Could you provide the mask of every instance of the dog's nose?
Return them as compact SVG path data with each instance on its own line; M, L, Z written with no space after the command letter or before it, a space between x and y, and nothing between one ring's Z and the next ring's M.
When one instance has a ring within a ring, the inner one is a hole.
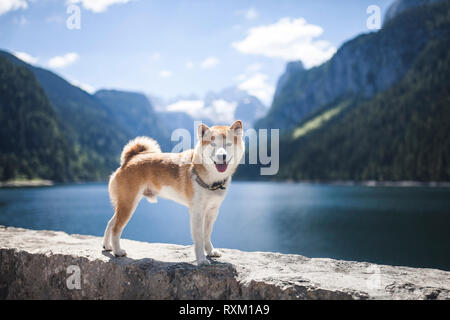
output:
M220 148L221 149L217 150L216 155L215 155L217 160L220 161L224 162L226 160L227 154L225 150L226 149Z

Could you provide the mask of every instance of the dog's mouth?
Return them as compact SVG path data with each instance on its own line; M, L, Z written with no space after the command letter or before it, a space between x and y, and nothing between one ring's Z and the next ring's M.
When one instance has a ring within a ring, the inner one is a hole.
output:
M232 158L230 158L228 162L227 164L227 162L221 163L217 163L217 162L213 160L214 163L218 172L222 173L226 171L229 163L230 162Z
M222 173L225 172L228 166L228 164L227 163L219 164L215 162L214 161L217 171L218 171Z

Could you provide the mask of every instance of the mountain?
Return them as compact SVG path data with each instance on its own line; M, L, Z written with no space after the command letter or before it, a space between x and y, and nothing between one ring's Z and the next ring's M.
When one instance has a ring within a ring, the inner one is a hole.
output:
M293 130L286 133L280 143L280 171L276 179L311 180L357 180L397 181L404 180L429 181L450 181L450 92L448 88L450 79L450 2L441 2L406 10L390 20L381 31L371 36L374 40L381 35L398 39L397 34L405 34L402 42L394 44L397 48L404 46L409 48L402 57L403 61L409 61L413 57L410 68L401 79L386 89L373 96L351 94L339 97L328 105L323 106L296 124ZM376 50L369 63L386 55ZM411 45L423 42L424 37L428 40L424 46ZM290 77L284 87L294 86L290 82ZM391 51L391 47L384 47L379 50ZM411 47L419 48L417 52L411 51ZM361 41L360 45L367 46L366 41ZM380 70L385 68L380 64Z
M441 37L447 33L447 26L435 23L434 18L437 10L448 3L440 2L433 5L416 7L395 15L395 17L386 22L380 31L361 35L345 43L329 61L317 67L306 70L298 63L291 63L287 65L285 73L279 80L273 103L267 115L256 123L257 128L273 128L292 129L309 115L343 96L354 95L365 99L369 99L400 81L410 69L418 55L431 40Z
M415 8L423 5L427 5L432 4L443 1L447 1L445 0L396 0L388 9L384 17L383 25L384 24L385 24L397 16L405 11L406 11L411 8Z
M115 121L113 116L102 102L95 97L75 86L53 72L27 64L14 56L4 51L0 51L0 55L5 57L17 65L24 66L34 74L49 100L57 116L63 132L72 146L77 150L78 158L83 169L79 176L80 180L104 180L117 166L120 152L128 138L122 127Z
M161 99L154 98L158 105L157 110L163 117L174 121L174 123L182 124L184 128L192 129L194 120L200 120L208 125L225 124L230 123L237 119L242 120L245 128L252 128L255 120L265 115L267 108L259 99L235 87L230 87L217 92L210 91L202 98L194 95L172 99L164 103Z
M194 128L194 119L188 114L184 112L167 112L161 111L156 113L160 119L166 126L170 133L180 128L189 130L190 132L195 133L197 128ZM204 121L205 124L212 125L206 121Z
M228 123L238 119L243 121L244 128L249 128L253 127L255 121L265 115L267 108L257 97L251 95L246 92L235 87L228 87L216 93L211 91L206 94L204 100L207 108L216 107L218 101L225 101L234 108L234 112L231 112L227 119L218 119L210 118L211 122L224 123Z
M105 180L118 165L120 152L127 141L139 135L147 135L153 137L159 141L163 148L169 148L169 133L167 129L157 116L153 107L145 96L138 93L109 90L103 90L92 95L73 85L61 77L48 70L27 64L8 52L0 51L0 57L9 61L20 68L29 70L37 81L54 114L54 118L62 135L74 152L70 153L77 165L73 165L66 174L55 180ZM16 115L9 119L11 126L20 126L20 119ZM15 154L20 155L21 149L18 145Z
M44 92L33 73L23 66L15 64L0 55L0 181L22 178L27 179L40 178L61 181L73 180L77 163L73 159L75 153L64 135L56 115Z
M153 105L145 95L140 93L115 90L99 90L93 95L106 106L108 112L119 125L126 130L126 135L129 139L142 135L151 137L157 140L164 149L169 149L169 130L154 109Z

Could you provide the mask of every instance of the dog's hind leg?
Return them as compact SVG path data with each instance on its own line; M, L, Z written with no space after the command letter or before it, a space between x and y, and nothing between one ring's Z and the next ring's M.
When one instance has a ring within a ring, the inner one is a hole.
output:
M116 177L117 175L117 171L111 175L111 176L109 180L108 189L110 198L113 208L117 208L117 199L118 193ZM103 245L103 249L107 251L111 251L112 250L111 239L111 234L112 228L115 223L115 214L109 221L105 230L104 235Z
M111 238L112 250L115 256L126 256L126 251L120 248L120 239L122 232L135 210L138 204L142 197L142 192L137 189L133 191L128 189L127 196L119 195L114 217L111 232Z

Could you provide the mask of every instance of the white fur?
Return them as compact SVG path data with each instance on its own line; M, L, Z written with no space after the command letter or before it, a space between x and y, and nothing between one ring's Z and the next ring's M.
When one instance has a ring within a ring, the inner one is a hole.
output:
M193 199L186 199L184 195L180 194L173 188L168 186L163 186L157 193L149 186L141 191L133 204L133 212L144 195L151 202L157 202L157 196L175 201L189 208L190 218L191 232L194 244L196 259L198 265L205 265L210 263L205 256L220 257L220 252L214 248L211 242L211 233L220 207L226 195L231 180L231 176L235 170L245 152L245 146L242 140L242 133L240 136L241 141L238 145L232 144L226 141L215 140L214 145L208 145L202 148L200 140L194 150L206 171L202 173L202 180L208 185L227 179L224 190L220 189L213 191L201 187L195 180L195 176L192 176L190 182L193 188ZM108 223L104 236L104 246L105 250L113 250L114 254L118 256L122 256L127 253L120 248L120 238L123 228L116 235L112 235L111 230L115 223L114 216ZM113 181L109 187L113 205L116 201L114 179L110 179ZM216 167L215 163L221 163L225 160L228 165L227 169L223 172L219 172ZM201 127L200 125L198 134L202 134Z

